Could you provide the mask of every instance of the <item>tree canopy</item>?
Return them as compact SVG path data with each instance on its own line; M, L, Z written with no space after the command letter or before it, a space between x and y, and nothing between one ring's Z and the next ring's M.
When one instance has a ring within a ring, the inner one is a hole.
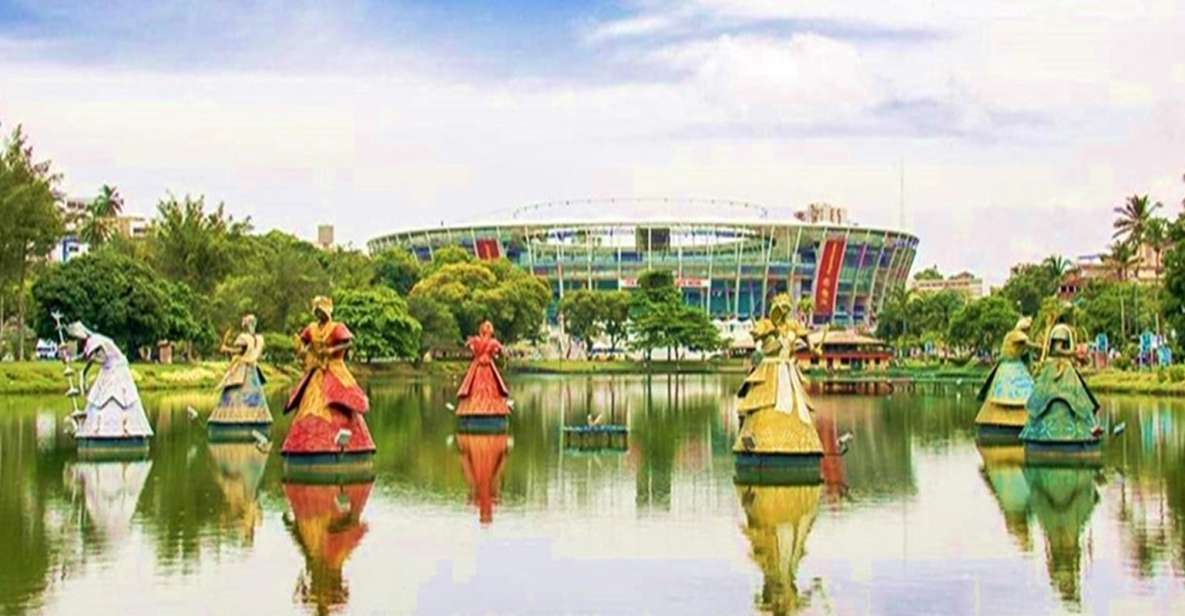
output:
M335 319L346 324L354 335L353 353L363 360L399 358L412 358L417 356L420 344L421 326L409 313L407 302L391 289L381 286L370 288L340 291L335 298Z

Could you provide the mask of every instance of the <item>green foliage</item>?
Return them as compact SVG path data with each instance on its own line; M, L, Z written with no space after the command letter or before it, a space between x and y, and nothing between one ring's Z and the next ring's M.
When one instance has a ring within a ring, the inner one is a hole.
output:
M1164 275L1161 296L1163 313L1168 324L1176 335L1170 338L1174 344L1174 352L1178 357L1185 356L1185 213L1183 213L1169 226L1168 233L1170 247L1164 255Z
M160 340L185 341L204 340L208 342L214 335L211 329L193 316L188 307L192 292L182 283L169 281L145 264L111 251L100 250L51 269L33 285L33 295L39 307L33 325L42 338L57 338L56 327L49 313L60 310L66 321L78 320L120 343L132 357L139 347L153 345Z
M1092 338L1100 332L1106 333L1112 344L1117 345L1131 341L1133 337L1146 330L1155 331L1160 305L1160 294L1155 288L1129 282L1115 282L1095 279L1080 292L1076 305L1078 309L1077 322L1085 334Z
M328 276L335 293L339 290L363 289L371 286L375 280L376 272L374 262L362 251L339 248L329 251L317 250L317 256L322 268Z
M366 289L341 291L335 299L335 319L346 324L354 335L353 353L365 361L388 358L412 358L417 357L420 343L421 325L410 315L407 303L393 290L382 286Z
M56 187L60 177L52 172L48 161L37 162L22 130L19 125L4 142L0 154L0 219L4 225L0 238L0 297L11 292L17 299L18 324L26 323L26 288L33 263L41 259L57 243L63 232L63 225L56 203ZM18 356L23 359L25 347L22 335L18 343ZM0 323L4 322L4 315L0 315Z
M409 299L421 310L433 303L433 308L448 312L459 331L459 338L476 334L478 326L483 320L491 320L498 336L507 344L523 339L534 339L541 331L551 297L550 287L540 279L514 266L508 260L476 261L468 259L438 264L434 259L431 273L413 287ZM435 252L446 261L452 259L443 249ZM429 335L439 340L443 330L435 330ZM447 326L449 318L433 321Z
M276 230L261 236L249 236L243 239L242 254L233 273L218 285L213 295L212 310L217 317L220 331L237 324L239 316L245 312L253 312L257 316L260 330L269 331L297 331L312 318L308 313L308 304L313 296L331 293L330 275L322 268L320 251L312 244Z
M950 343L980 352L988 352L997 347L1004 336L1017 322L1019 315L1008 300L998 295L993 295L970 302L955 312L949 324L948 339Z
M900 288L891 290L878 317L877 336L887 341L894 342L902 346L919 346L927 342L939 345L947 343L949 324L954 315L965 305L965 297L957 292L948 290L935 293L912 293Z
M381 284L393 289L402 296L407 296L415 285L421 278L422 268L418 259L406 250L399 248L394 248L383 251L374 257L374 279L377 284Z
M671 351L684 348L696 351L712 352L721 348L722 342L715 327L702 311L684 304L681 293L675 286L672 274L666 271L648 270L638 277L638 290L630 297L630 331L632 335L631 345L636 350L644 352L648 362L655 349L665 348Z
M419 350L421 354L434 349L442 349L458 347L462 339L460 328L454 315L447 305L425 294L412 294L408 299L409 311L412 317L420 323L422 328Z
M293 335L291 334L275 332L266 332L262 334L264 341L264 358L268 361L277 364L295 363L296 359Z
M614 353L628 337L629 329L630 301L630 294L626 291L600 292L602 328L609 339L610 349Z
M603 308L598 294L590 290L577 290L566 295L560 303L559 312L563 319L565 331L571 338L584 344L585 348L591 350L594 340L604 332L603 319Z
M79 224L79 239L87 244L93 249L99 247L116 235L115 218L121 214L124 205L122 196L118 194L118 190L110 185L103 185L98 196L86 206Z
M207 295L228 275L234 271L244 248L243 239L251 228L250 221L237 221L226 212L222 204L207 212L205 197L191 198L188 194L180 200L170 195L156 206L157 218L152 228L149 243L152 262L158 271L173 280L181 281L200 294Z
M473 256L465 249L459 246L446 246L433 251L432 259L428 266L428 273L433 273L446 266L461 263L470 263L474 262Z
M1060 275L1055 274L1052 268L1041 264L1024 263L1013 266L1009 277L1000 292L1004 295L1021 314L1032 315L1039 310L1043 300L1056 294L1061 281Z
M920 271L915 274L914 279L919 281L928 280L942 280L943 276L936 265L935 265Z

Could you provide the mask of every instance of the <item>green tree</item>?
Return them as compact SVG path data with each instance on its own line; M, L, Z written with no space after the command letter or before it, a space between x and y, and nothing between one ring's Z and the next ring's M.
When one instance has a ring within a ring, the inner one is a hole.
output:
M428 266L428 273L432 273L446 266L458 263L471 263L475 261L472 255L465 249L459 246L445 246L433 251L432 258Z
M598 292L588 290L577 290L567 294L559 304L559 313L563 319L564 327L567 334L575 342L582 343L587 352L591 352L595 339L603 333L604 312Z
M422 269L420 262L414 255L401 248L392 248L381 252L374 257L375 275L375 282L393 289L402 296L407 296L421 277Z
M1040 307L1043 300L1056 294L1061 281L1060 276L1056 275L1050 267L1031 263L1022 263L1012 267L1010 274L1001 291L1002 295L1009 300L1021 314L1034 315Z
M1126 199L1122 206L1114 208L1114 212L1118 215L1113 224L1114 232L1113 237L1137 245L1144 241L1144 234L1148 223L1152 218L1155 211L1163 206L1159 202L1151 203L1148 195L1132 195Z
M1071 261L1059 255L1051 255L1042 261L1042 266L1045 267L1051 277L1055 280L1060 282L1065 275L1069 272L1072 267Z
M1020 315L1007 299L999 295L991 295L968 303L953 314L949 327L948 338L952 344L982 353L989 353L998 346L1006 333L1012 329Z
M388 358L413 358L417 356L420 345L421 325L410 315L407 302L391 289L381 286L372 288L340 291L335 298L335 319L347 324L354 336L353 352L364 361Z
M1178 356L1185 356L1185 302L1185 213L1181 213L1169 227L1168 234L1170 245L1164 256L1164 273L1161 294L1162 308L1173 335L1169 338L1174 341L1174 349Z
M680 292L674 285L673 275L670 271L656 270L647 270L638 277L638 287L631 297L630 326L632 337L631 346L645 354L646 362L650 362L654 350L664 348L668 350L668 355L672 355L675 348L679 347L683 337L678 330L681 319L686 316Z
M215 290L211 307L220 330L234 326L241 314L248 312L256 313L261 331L286 332L299 330L312 317L308 312L309 301L316 295L330 294L332 286L329 275L322 267L320 250L312 244L280 231L272 231L260 236L248 236L243 239L242 255L233 274L222 281Z
M374 284L376 276L375 263L363 252L339 247L329 251L320 250L317 254L322 267L331 281L335 293L340 290L351 290L368 288Z
M601 292L600 299L603 308L602 313L602 324L605 335L609 338L610 352L615 354L622 344L627 340L629 331L630 295L628 291L619 290L608 292Z
M1079 310L1077 322L1087 336L1093 337L1099 333L1106 333L1112 344L1121 348L1140 332L1146 330L1155 331L1160 301L1160 294L1157 289L1132 282L1116 282L1104 280L1093 280L1082 290L1076 302Z
M222 203L208 212L203 197L193 198L187 195L180 200L170 194L157 205L157 218L150 233L150 244L153 263L156 269L171 279L183 282L203 296L212 293L217 285L238 266L244 245L244 238L250 229L249 220L237 221L227 214Z
M408 299L409 310L412 317L418 321L422 327L419 352L423 354L434 349L456 348L461 340L461 331L453 312L444 304L425 293L410 295Z
M1135 247L1131 241L1116 241L1109 246L1109 254L1104 258L1114 271L1119 281L1126 281L1132 269L1136 267L1138 260Z
M87 205L79 222L79 239L93 248L97 248L111 239L116 234L115 219L122 213L124 204L123 199L116 188L106 184L101 187L99 195Z
M914 279L919 281L928 280L941 280L944 278L937 266L933 265L916 273Z
M408 298L425 307L424 300L433 300L436 308L448 311L457 324L461 337L475 335L482 320L490 320L499 336L507 344L523 339L535 339L541 331L551 297L550 287L540 279L513 265L505 259L478 261L468 259L448 262L442 265L434 263L431 273L417 283ZM445 250L440 250L435 253L440 256Z
M17 317L18 333L23 333L26 322L26 291L33 264L47 254L64 233L61 217L56 206L58 175L52 172L49 161L35 161L33 151L19 125L4 142L0 154L0 220L4 221L4 229L0 236L0 288L12 290L17 302ZM25 335L18 335L17 355L20 360L25 358ZM5 323L5 315L0 313L0 324Z
M167 280L147 265L112 251L100 250L52 268L33 285L33 296L39 308L34 324L38 335L48 338L57 338L55 324L50 315L52 311L60 311L67 321L78 320L115 340L133 357L136 350L144 346L152 346L160 340L191 341L196 337L213 335L189 312L190 290L184 284Z

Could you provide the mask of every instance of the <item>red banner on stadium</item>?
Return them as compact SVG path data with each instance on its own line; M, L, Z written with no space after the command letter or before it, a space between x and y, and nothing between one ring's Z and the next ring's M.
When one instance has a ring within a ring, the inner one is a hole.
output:
M843 261L846 244L843 238L828 239L824 244L821 258L819 259L816 273L815 294L813 311L815 315L824 316L830 316L834 310L839 274Z

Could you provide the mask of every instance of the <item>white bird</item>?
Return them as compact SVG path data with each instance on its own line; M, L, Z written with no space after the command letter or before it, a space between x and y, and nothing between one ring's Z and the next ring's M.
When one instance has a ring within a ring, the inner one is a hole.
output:
M257 430L252 430L251 435L255 442L256 448L261 452L266 454L270 451L272 444L270 440L264 434Z
M592 426L601 424L603 420L603 414L591 415L593 414L589 413L586 418L588 425Z
M77 432L78 426L77 422L74 420L73 416L67 416L65 421L64 430L66 434L73 434Z
M854 435L850 432L846 432L837 438L837 444L841 455L845 455L848 450L850 442L854 439Z
M1117 424L1112 428L1112 435L1118 435L1125 431L1126 426L1125 422L1121 422Z
M339 448L344 450L349 442L352 435L351 431L343 428L338 431L335 438L335 443Z
M192 406L187 406L186 410L189 420L192 421L198 419L199 415L198 411Z
M511 399L507 400L507 406L512 409L514 408L515 404L515 400Z
M455 405L450 402L445 404L446 408L450 411L455 411Z

